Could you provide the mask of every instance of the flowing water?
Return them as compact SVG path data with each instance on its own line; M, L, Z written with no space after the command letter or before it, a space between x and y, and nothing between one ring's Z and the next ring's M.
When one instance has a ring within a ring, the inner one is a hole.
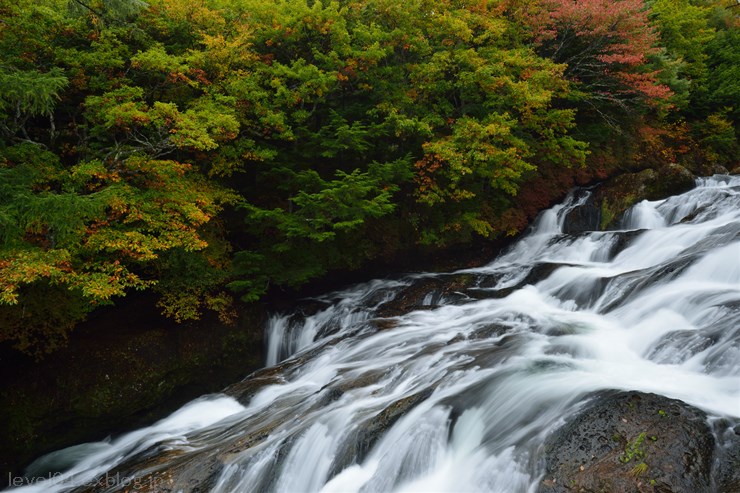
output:
M534 492L543 474L543 441L576 410L586 394L601 389L640 390L680 399L716 416L740 417L740 177L717 176L700 180L694 190L666 200L639 203L624 216L619 230L562 234L567 215L588 200L589 191L580 191L541 215L529 233L487 266L446 274L422 274L362 284L312 300L310 313L276 314L269 323L269 368L239 385L252 389L238 400L226 394L203 397L153 426L108 441L83 445L47 456L34 466L39 472L67 461L66 473L17 491L67 491L81 485L96 485L96 491L123 491L120 482L101 487L100 478L116 470L131 482L135 477L166 478L173 491L193 491L191 479L201 477L201 492L382 492L445 491ZM412 311L392 310L394 301L412 299Z

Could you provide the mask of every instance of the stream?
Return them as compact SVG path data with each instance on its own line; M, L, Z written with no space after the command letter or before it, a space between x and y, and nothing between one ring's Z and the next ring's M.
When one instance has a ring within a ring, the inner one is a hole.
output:
M101 442L79 445L44 456L29 467L26 483L16 492L103 491L322 492L535 492L544 474L543 449L546 438L582 407L584 396L603 389L636 390L679 399L715 417L740 418L740 177L718 176L699 179L694 190L665 200L639 203L624 215L617 230L564 233L568 216L589 200L590 190L576 190L562 203L542 213L528 233L486 266L447 273L423 273L367 282L298 303L295 313L274 313L267 325L268 367L219 394L200 397L154 425Z

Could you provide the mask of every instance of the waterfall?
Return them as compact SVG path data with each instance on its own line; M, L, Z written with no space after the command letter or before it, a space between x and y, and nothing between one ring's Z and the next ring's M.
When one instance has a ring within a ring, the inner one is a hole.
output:
M299 316L295 318L289 314L277 314L272 316L268 322L266 332L267 348L268 348L266 365L272 366L314 343L318 339L322 339L329 335L348 335L352 329L362 329L362 323L367 321L381 305L393 298L398 289L407 286L408 282L392 280L375 280L349 290L332 293L311 300L326 306L311 316Z
M188 481L199 480L201 489L216 492L390 492L438 491L533 492L543 475L543 440L579 408L583 395L602 389L640 390L682 400L716 417L740 418L740 177L717 176L698 180L695 190L660 201L642 201L622 217L621 229L564 234L564 218L588 199L589 191L574 193L563 203L543 213L528 234L487 265L445 274L422 274L369 282L314 299L313 313L276 313L268 325L269 365L277 365L242 382L251 392L231 391L197 400L159 423L111 440L57 452L41 460L65 458L71 463L61 475L16 491L69 491L79 486L96 485L94 491L125 491L119 484L100 487L100 478L115 473L131 480L170 481L167 491L191 491ZM411 297L414 289L421 291L413 309L400 314L388 309L399 297ZM438 287L454 280L455 286L442 293Z

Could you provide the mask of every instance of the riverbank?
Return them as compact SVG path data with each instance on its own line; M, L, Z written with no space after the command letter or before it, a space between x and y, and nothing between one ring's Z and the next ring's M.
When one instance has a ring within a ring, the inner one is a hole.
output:
M198 321L177 324L162 317L150 300L143 296L133 296L115 307L95 314L72 333L68 345L38 362L5 347L0 354L2 373L0 380L0 465L4 482L9 473L15 476L34 458L49 451L86 441L96 440L151 423L199 395L217 391L260 367L263 363L262 329L265 312L257 305L241 307L236 325L225 325L209 315Z

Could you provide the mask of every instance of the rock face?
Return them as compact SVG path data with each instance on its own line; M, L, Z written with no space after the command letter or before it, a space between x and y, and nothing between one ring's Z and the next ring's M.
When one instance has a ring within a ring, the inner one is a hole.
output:
M418 281L400 291L394 298L382 304L378 310L377 316L383 318L398 316L418 309L431 309L437 307L441 299L445 299L447 303L453 302L458 299L466 299L468 295L463 292L474 283L476 277L464 274L454 274L438 278L431 278Z
M545 445L546 472L538 491L542 493L606 492L697 493L717 490L712 480L712 469L714 465L715 440L704 413L680 401L653 394L614 391L598 393L582 412L572 418L549 438Z
M0 352L0 472L0 490L10 474L17 475L33 459L47 452L83 442L103 439L108 433L117 433L150 423L199 395L220 390L223 386L252 372L263 364L263 312L257 307L242 309L236 325L226 325L207 315L200 321L177 324L161 317L153 303L132 300L93 318L73 335L69 345L39 362Z

